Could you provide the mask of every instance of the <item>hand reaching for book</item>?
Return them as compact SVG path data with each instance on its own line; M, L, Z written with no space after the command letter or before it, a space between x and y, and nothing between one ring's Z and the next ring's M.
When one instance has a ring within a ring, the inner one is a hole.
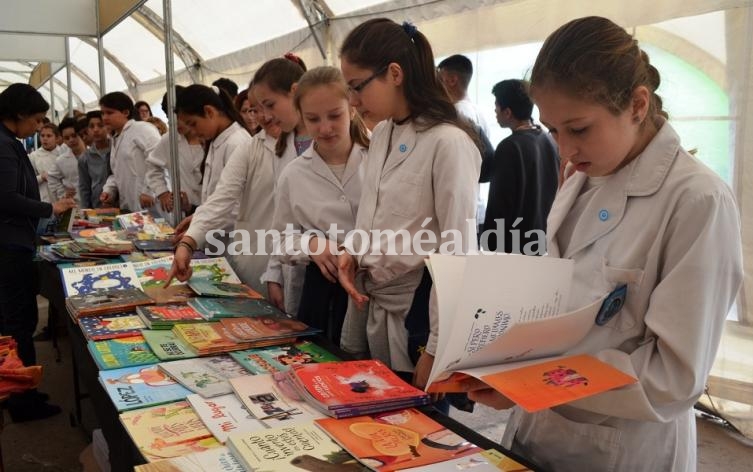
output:
M59 215L72 208L76 206L76 203L74 199L69 197L65 197L53 203L53 211L55 215Z
M192 244L181 240L176 247L173 262L165 288L168 287L174 278L182 282L188 281L192 274L192 270L190 264L193 255Z
M482 381L474 378L470 378L462 381L461 383L463 390L468 393L468 398L473 401L487 405L498 410L508 409L516 404L510 400L505 396L489 386Z
M190 215L182 220L175 229L175 234L172 241L175 245L182 239L185 233L188 229L190 225L193 215Z

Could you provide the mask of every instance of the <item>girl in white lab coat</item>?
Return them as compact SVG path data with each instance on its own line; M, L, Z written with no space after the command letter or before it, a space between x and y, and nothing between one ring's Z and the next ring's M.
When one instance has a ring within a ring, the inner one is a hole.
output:
M368 150L368 130L348 102L347 86L338 68L320 67L304 73L295 90L294 102L309 135L313 137L315 143L283 170L276 191L276 207L273 228L282 233L280 262L307 265L305 275L298 318L309 325L323 330L330 340L339 345L342 326L348 302L348 295L337 282L337 247L344 242L344 235L354 229L361 192L360 166ZM331 231L333 224L337 232Z
M531 94L540 111L541 120L556 139L562 159L576 172L565 181L556 198L548 220L548 255L575 260L575 271L568 309L583 306L611 293L614 303L604 303L590 332L570 354L589 353L639 380L633 385L532 414L514 408L502 444L548 470L693 471L696 467L696 439L693 406L702 393L715 356L725 318L736 297L742 278L740 228L737 208L731 190L709 169L683 150L656 94L661 77L627 31L603 18L591 17L571 21L554 32L542 46L531 75ZM513 406L505 397L475 380L466 382L470 398L500 408Z
M291 144L279 158L265 141L253 138L243 128L244 140L229 150L227 161L215 190L198 208L187 230L179 240L171 273L181 281L189 279L191 273L189 264L193 251L207 242L207 232L232 227L237 230L245 230L251 238L256 238L258 230L263 232L271 229L274 212L274 188L282 168L296 156L295 146ZM269 61L258 70L254 78L254 89L263 88L260 99L270 110L269 115L274 117L284 131L292 132L298 126L299 118L292 104L292 86L304 72L300 65L289 60L280 58ZM243 281L262 293L267 294L266 285L260 280L266 269L273 243L267 238L263 241L264 247L256 247L256 240L251 240L248 254L239 233L228 247L234 267ZM190 113L188 108L178 108L179 118L194 129L199 136L210 137L213 130L217 129L217 118L212 108L204 106L204 117L197 113ZM190 86L178 98L179 106L189 89L199 86ZM286 87L287 92L278 92L281 87ZM292 144L294 137L291 132L289 140ZM232 113L238 114L234 107ZM281 274L278 281L283 282Z
M472 138L473 132L460 121L456 110L437 77L431 48L425 36L409 23L401 25L387 19L374 19L357 26L345 39L341 51L341 68L350 89L350 101L364 118L380 123L375 127L364 170L363 190L355 229L366 231L366 242L351 237L344 242L345 253L340 256L338 273L341 284L352 297L340 344L348 351L368 354L386 363L394 370L413 375L413 381L420 386L424 384L431 368L436 342L437 321L434 310L429 310L431 279L424 267L425 253L442 248L447 252L463 252L475 247L475 205L481 158ZM365 276L355 279L356 267L364 269ZM392 232L374 238L374 230ZM411 242L422 240L420 248L411 248ZM367 308L368 314L357 313L355 307ZM408 254L402 249L408 235ZM390 244L397 254L390 254Z

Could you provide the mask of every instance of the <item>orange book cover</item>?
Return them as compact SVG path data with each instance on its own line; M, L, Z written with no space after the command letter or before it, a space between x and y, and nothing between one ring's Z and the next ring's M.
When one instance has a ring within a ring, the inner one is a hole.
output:
M344 406L372 404L402 400L414 398L418 400L427 398L426 393L412 386L401 379L385 365L377 360L365 360L361 361L350 361L295 365L291 367L291 375L295 376L298 384L304 387L313 398L326 407L333 408Z
M229 333L231 337L239 341L251 341L277 337L308 334L315 331L310 330L306 324L291 317L285 316L261 316L257 317L223 318L218 321Z
M553 360L506 371L482 376L483 381L529 412L533 412L567 403L576 400L634 383L636 379L601 361L590 355L578 355Z
M344 419L316 419L315 423L358 460L374 471L384 472L437 463L479 452L482 450L415 409L406 409L373 415L355 417Z

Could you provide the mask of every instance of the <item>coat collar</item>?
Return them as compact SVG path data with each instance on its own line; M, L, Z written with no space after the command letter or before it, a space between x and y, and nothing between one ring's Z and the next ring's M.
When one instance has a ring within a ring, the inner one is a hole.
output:
M243 129L237 122L233 122L229 127L224 130L213 140L211 145L213 149L217 149L218 147L223 145L229 138L231 136L236 132Z
M320 155L314 148L313 144L308 148L304 152L300 157L309 162L313 171L318 175L332 184L339 188L344 188L352 177L357 175L362 159L367 149L354 142L348 159L343 176L342 182L340 182Z
M548 224L548 251L551 256L569 258L614 229L622 219L629 197L648 196L657 192L663 184L680 148L680 139L669 123L664 123L654 138L639 156L612 176L597 191L583 212L582 217L586 223L576 226L566 253L561 254L557 242L556 234L580 193L587 180L586 174L578 172L567 180L558 193L549 215Z
M382 156L376 156L382 164L383 170L382 175L385 175L393 169L398 166L412 153L415 148L417 140L417 130L413 119L404 125L398 126L390 119L384 125L388 127L387 136L387 140L384 144L384 152ZM392 148L389 147L392 140Z

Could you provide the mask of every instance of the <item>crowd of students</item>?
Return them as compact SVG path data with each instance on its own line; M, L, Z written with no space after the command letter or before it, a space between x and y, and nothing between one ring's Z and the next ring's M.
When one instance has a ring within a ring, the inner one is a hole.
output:
M735 298L742 276L738 212L731 191L720 179L682 149L656 94L661 76L627 31L603 18L587 17L565 24L548 38L537 58L529 83L505 79L493 88L498 124L513 132L494 149L488 142L488 127L466 95L473 66L459 54L436 65L429 41L413 24L371 19L352 30L340 47L340 68L320 67L310 70L294 55L268 60L239 95L227 81L178 88L176 107L183 220L178 222L172 278L188 280L193 252L206 246L211 230L225 229L227 247L242 248L241 232L278 230L283 236L248 254L227 254L241 278L282 309L319 329L353 355L379 359L419 387L424 387L433 363L438 328L435 295L423 255L358 251L359 244L381 248L397 245L397 237L428 231L436 237L422 249L464 254L477 250L477 222L482 230L519 220L521 232L546 231L546 245L534 252L575 260L574 286L568 309L582 306L626 284L627 302L614 320L595 325L577 350L593 354L639 379L635 385L535 414L515 410L503 444L546 468L561 470L692 470L695 466L695 427L691 408L703 389L718 344L723 320ZM144 121L152 111L117 91L100 98L101 110L88 113L84 121L66 120L60 126L68 151L57 155L55 126L41 126L42 148L27 158L13 142L33 133L47 108L42 99L17 104L12 85L0 98L2 120L0 268L1 332L29 339L37 322L14 328L20 318L37 317L33 291L5 272L14 260L30 265L36 221L73 206L118 205L124 211L149 209L167 216L174 204L168 176L172 169L167 138ZM506 409L513 404L481 382L466 382L470 399ZM519 253L504 230L500 240L484 240L486 249ZM479 182L491 182L488 209L479 208ZM329 238L303 236L312 229L326 235L333 224L343 231ZM530 119L535 102L547 131ZM460 236L461 244L449 244L447 235ZM88 148L77 137L85 128Z

